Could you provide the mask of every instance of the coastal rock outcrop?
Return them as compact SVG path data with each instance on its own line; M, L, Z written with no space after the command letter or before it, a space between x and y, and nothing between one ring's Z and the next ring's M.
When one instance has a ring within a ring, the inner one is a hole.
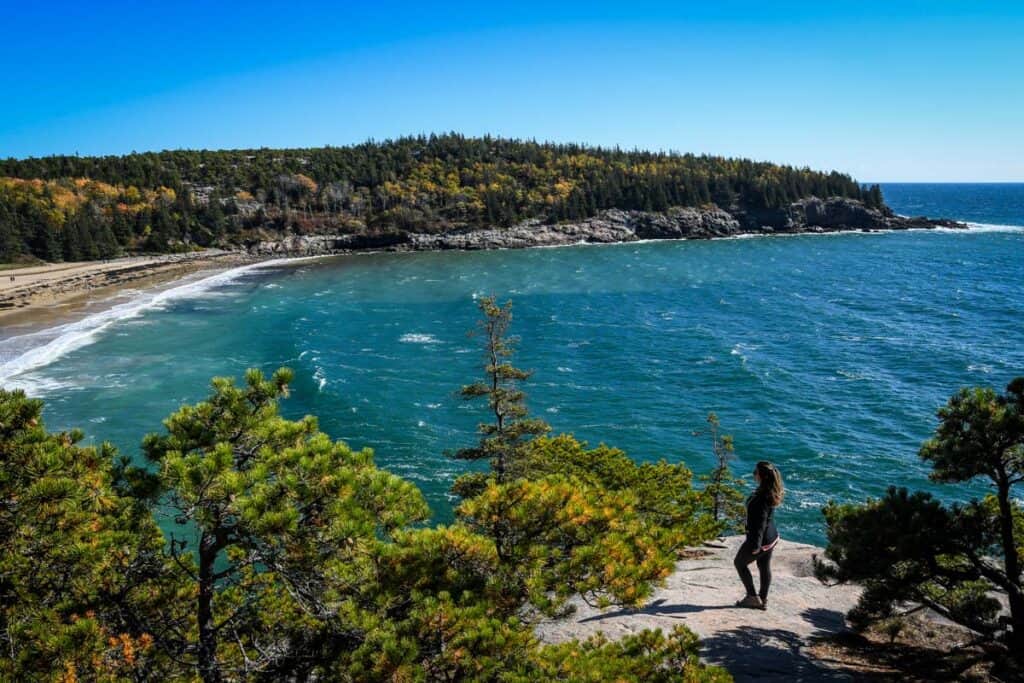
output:
M416 250L521 248L539 246L556 246L583 243L613 243L634 241L639 238L626 221L602 214L583 221L572 223L544 224L539 221L528 221L509 227L436 234L411 234L408 247Z
M964 224L953 221L896 216L886 209L874 209L857 200L835 197L824 199L811 197L777 209L734 208L729 211L714 205L699 207L675 207L665 212L651 212L615 209L605 210L590 218L572 222L548 223L535 219L509 226L430 233L400 231L326 235L293 235L277 240L265 240L247 246L250 253L261 256L314 255L363 250L461 250L506 249L591 243L618 243L649 239L708 239L750 234L789 234L849 231L924 229L939 227L966 228Z
M365 234L299 235L292 235L276 240L264 240L247 245L247 251L252 255L265 257L307 255L320 255L365 250L381 250L392 249L407 243L409 235L401 233L387 232L389 233Z
M791 203L786 207L774 209L742 209L735 212L744 232L796 233L811 232L864 231L884 230L927 229L939 227L966 228L965 224L949 220L897 216L886 208L877 209L866 206L860 201L836 197L825 199L813 197Z
M822 548L783 540L775 550L771 596L768 611L737 608L733 602L744 594L732 561L744 537L732 536L702 549L691 558L680 561L664 587L643 608L600 611L581 602L574 603L576 610L570 617L540 624L538 634L545 642L561 642L574 638L584 638L600 632L613 640L651 627L668 631L681 623L700 635L702 659L726 667L737 681L851 681L856 679L818 659L809 647L817 640L846 630L846 614L856 603L862 588L852 585L825 586L813 576L813 557L822 555Z

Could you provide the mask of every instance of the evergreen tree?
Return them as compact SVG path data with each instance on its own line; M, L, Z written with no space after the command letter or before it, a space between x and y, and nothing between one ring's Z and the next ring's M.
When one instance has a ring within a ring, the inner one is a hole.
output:
M984 388L965 389L953 396L939 412L940 423L934 437L921 446L921 457L933 465L932 479L947 483L961 483L983 477L995 488L995 494L965 505L945 506L927 493L891 488L885 497L859 505L830 503L825 509L829 542L825 556L835 564L818 567L822 579L864 582L865 592L851 616L858 624L893 616L906 601L928 606L945 617L1005 643L1019 656L1024 650L1024 594L1022 590L1022 558L1024 554L1024 514L1014 488L1024 481L1024 378L1017 378L1009 384L1004 395ZM1009 617L1000 618L1001 605L994 595L1004 595L1009 607Z
M84 246L82 243L82 234L77 220L73 218L69 222L65 224L61 233L61 247L63 260L71 262L81 260L84 253Z
M881 193L860 186L845 174L816 172L741 159L628 151L499 139L483 140L448 135L410 138L338 148L273 150L174 151L99 158L58 156L42 159L0 160L0 204L19 217L23 245L39 258L60 258L60 241L49 251L43 241L25 237L57 233L88 203L96 206L86 227L97 232L110 227L120 248L164 251L177 248L176 242L211 244L227 233L239 244L254 237L251 231L268 228L293 231L428 230L510 225L524 219L577 220L610 208L663 211L674 206L704 204L713 200L727 208L776 208L811 194L854 198L881 209ZM235 195L245 200L246 215L224 216L218 197ZM214 186L208 202L194 202L193 187ZM99 254L108 252L106 238L92 233ZM147 224L152 228L141 245L135 242ZM83 259L94 251L84 248Z
M416 487L373 467L370 451L355 452L319 432L314 417L291 422L277 415L278 400L285 396L291 372L281 369L268 379L254 369L247 373L245 387L236 387L228 378L215 379L209 400L183 408L166 420L166 435L149 435L143 444L147 457L159 467L159 484L177 523L193 526L199 535L194 548L172 536L169 549L184 579L195 585L196 648L178 655L193 658L196 670L205 683L276 671L285 672L304 667L304 661L354 648L352 630L362 629L358 597L362 587L373 581L369 558L378 542L401 527L424 519L428 511Z
M97 258L107 259L115 257L120 251L117 239L110 224L102 221L95 230L96 238L95 245Z
M458 453L467 460L490 459L492 471L461 476L453 489L466 499L456 512L459 521L494 544L497 564L490 570L499 593L499 608L522 616L524 603L541 615L557 615L572 595L582 595L593 604L640 604L671 570L678 547L703 541L715 533L717 524L703 513L701 495L693 491L690 470L663 462L639 466L620 451L603 446L591 451L568 435L547 439L548 424L527 417L524 393L517 387L529 374L511 365L516 339L508 337L512 304L497 305L493 297L484 297L478 305L484 316L479 328L484 340L486 381L463 387L462 396L471 399L486 397L495 423L481 425L481 444Z
M20 233L20 227L16 221L12 211L6 206L0 203L0 262L8 262L13 261L20 255L24 253L24 247Z
M151 215L152 221L150 231L146 239L145 246L147 250L159 252L167 251L171 239L175 238L176 226L174 218L166 205L160 204Z
M708 429L702 431L695 431L694 436L709 435L711 439L712 450L716 463L710 474L700 476L704 486L703 492L707 499L714 521L726 529L741 531L744 527L746 512L742 490L744 485L742 480L733 475L730 464L735 459L733 437L720 433L720 421L714 411L707 416Z
M0 679L14 681L49 680L143 680L159 677L171 664L154 644L180 619L168 606L176 592L163 582L162 535L146 509L128 492L124 466L111 446L81 447L82 432L46 433L41 416L42 402L27 399L22 391L0 391Z
M692 472L682 463L672 464L663 459L652 463L637 463L621 450L602 444L592 449L570 435L561 434L553 437L541 436L529 442L525 449L522 471L525 478L536 480L551 476L566 476L610 492L630 492L641 502L637 511L652 526L673 529L682 532L681 544L695 545L715 536L721 523L709 513L705 492L694 489Z
M154 473L124 466L109 447L86 450L75 445L78 434L47 435L41 428L38 403L0 391L0 614L0 677L16 680L285 680L296 681L609 680L690 682L730 680L724 671L698 662L696 637L681 625L668 634L649 630L611 642L599 637L552 646L539 643L534 631L538 618L562 613L574 594L596 604L640 605L673 567L675 547L708 539L711 528L684 466L638 465L614 448L589 450L568 436L524 442L520 478L502 484L492 477L479 496L464 502L452 526L422 527L427 508L415 487L373 466L370 451L355 452L319 433L313 417L289 422L276 412L291 375L282 369L269 380L253 369L242 388L218 378L208 400L182 408L165 421L166 434L147 436L143 449L158 470ZM167 549L149 511L170 512L175 525Z
M877 184L873 184L870 189L868 196L868 203L871 207L880 209L885 206L880 186Z
M484 371L485 379L463 387L459 393L466 400L485 399L494 422L480 424L478 430L482 437L477 445L456 451L454 458L474 461L485 460L489 462L498 481L505 482L519 473L516 468L524 443L532 437L546 433L551 429L544 421L528 417L524 392L517 386L529 378L531 373L511 365L518 339L509 336L508 330L512 320L512 306L510 301L500 306L492 295L480 299L478 306L483 316L476 333L482 337L485 357ZM478 478L465 478L456 483L456 490L464 494L470 491L465 487L481 482Z
M213 195L209 199L204 211L203 218L203 224L206 228L211 236L211 241L215 241L221 238L225 232L226 228L226 219L221 200L218 195Z

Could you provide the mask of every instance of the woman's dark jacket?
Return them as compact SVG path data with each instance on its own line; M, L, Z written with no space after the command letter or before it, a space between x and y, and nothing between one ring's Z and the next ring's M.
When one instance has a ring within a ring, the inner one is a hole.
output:
M774 507L770 502L768 493L758 490L747 499L746 534L746 545L751 550L757 550L774 542L779 535L774 522Z

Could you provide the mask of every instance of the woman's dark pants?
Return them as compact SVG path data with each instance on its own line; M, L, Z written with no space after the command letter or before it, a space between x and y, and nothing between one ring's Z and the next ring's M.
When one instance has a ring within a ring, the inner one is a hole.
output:
M770 564L773 550L763 551L754 554L751 549L756 549L744 542L735 557L734 564L748 595L758 595L764 601L767 597L771 581L771 571ZM756 594L752 575L748 565L756 561L760 580L760 592Z

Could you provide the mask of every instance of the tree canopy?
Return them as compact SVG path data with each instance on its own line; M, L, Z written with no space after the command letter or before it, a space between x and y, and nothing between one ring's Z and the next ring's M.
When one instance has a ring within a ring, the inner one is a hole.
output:
M773 209L808 196L854 198L874 207L883 206L880 188L862 186L847 175L741 159L551 143L449 134L412 137L349 146L306 149L182 150L99 157L60 156L0 160L0 262L25 254L46 260L104 258L121 251L168 251L243 242L262 231L355 233L432 232L466 227L505 226L527 219L554 221L582 219L609 208L663 211L671 207L716 204L722 208Z
M159 580L167 568L163 555L163 537L147 506L130 493L123 462L111 446L81 447L82 432L47 433L41 418L42 402L26 398L22 391L0 391L0 652L0 680L74 680L77 672L88 671L94 681L128 680L160 671L157 640L174 639L168 627L181 621L185 613L174 610L178 595L173 584Z
M933 466L932 479L954 485L977 479L988 480L995 492L965 504L946 505L927 493L892 487L884 497L861 505L831 503L824 509L829 543L825 556L833 563L818 567L823 579L864 582L865 591L851 616L860 624L897 615L907 602L927 607L996 641L1006 643L1018 657L1024 650L1024 597L1022 569L1024 562L1024 514L1017 491L1024 478L1024 376L1011 381L1002 395L989 388L962 389L938 411L939 423L933 438L924 443L919 455Z
M450 526L427 526L427 508L416 486L375 466L370 450L355 451L321 433L313 416L289 421L278 413L292 374L281 369L269 377L250 369L242 386L227 378L214 379L208 399L177 409L143 445L150 467L133 469L111 447L81 448L79 432L48 434L40 418L41 403L16 392L0 392L0 676L14 680L393 681L728 681L727 672L698 662L696 636L680 625L671 632L645 631L612 642L600 637L554 644L539 642L534 629L538 620L567 613L577 599L601 605L640 605L672 570L679 546L705 541L717 530L684 465L637 464L615 448L589 449L568 435L534 438L517 445L516 476L487 476L476 494L465 498Z

